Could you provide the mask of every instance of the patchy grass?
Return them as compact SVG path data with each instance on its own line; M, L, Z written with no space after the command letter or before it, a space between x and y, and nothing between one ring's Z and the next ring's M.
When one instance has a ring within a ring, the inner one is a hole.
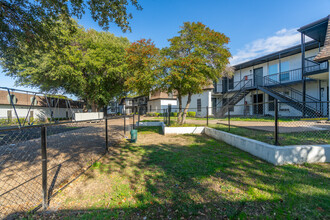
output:
M157 133L161 134L162 132L162 128L159 126L141 126L137 128L139 134L148 134Z
M283 146L287 145L308 144L330 144L329 131L309 131L307 132L282 133L279 134L279 144ZM274 132L265 131L245 128L241 127L238 127L231 125L229 132L228 125L221 124L215 125L209 125L209 127L228 132L238 135L253 139L267 143L274 144L275 141L274 136Z
M238 219L254 218L273 219L330 219L330 164L314 164L274 166L226 144L204 136L192 135L179 136L175 135L165 136L154 134L142 134L139 142L135 144L125 142L111 149L110 154L99 162L94 164L92 169L57 196L51 203L58 208L58 212L39 214L30 217L49 217L69 219L77 218L90 219L109 219L113 218L128 219L192 219L196 218L209 219L221 219L225 218Z

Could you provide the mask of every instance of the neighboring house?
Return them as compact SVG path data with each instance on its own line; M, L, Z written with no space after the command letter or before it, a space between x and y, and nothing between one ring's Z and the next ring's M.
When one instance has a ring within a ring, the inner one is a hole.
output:
M148 112L154 112L163 113L161 112L165 110L163 109L167 109L170 104L173 112L177 112L177 98L175 94L157 91L156 91L149 94L148 105Z
M84 103L80 101L74 101L63 98L52 97L41 95L35 95L30 93L16 92L10 92L11 98L6 90L0 90L0 118L12 120L10 119L16 119L17 117L26 119L28 121L35 119L44 120L47 118L72 118L74 112L82 112Z
M330 94L329 88L330 33L330 16L327 17L302 27L298 30L301 34L301 44L242 63L235 65L235 74L231 79L225 78L219 80L211 91L207 89L202 95L194 95L192 100L190 108L199 108L200 116L206 115L200 107L212 106L212 114L223 116L227 114L228 106L235 106L230 109L230 115L274 115L274 107L273 100L276 99L285 103L280 104L279 109L281 115L291 117L305 116L314 117L329 117L329 111L330 107L324 102L329 101ZM305 35L313 40L305 43Z
M119 101L113 100L111 102L110 100L107 110L107 114L116 114L121 112L121 108L120 103L117 102Z

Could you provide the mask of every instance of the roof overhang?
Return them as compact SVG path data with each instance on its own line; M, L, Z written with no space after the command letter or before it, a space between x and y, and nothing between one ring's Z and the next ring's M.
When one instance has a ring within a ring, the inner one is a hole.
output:
M329 14L327 17L321 19L309 24L302 27L298 29L298 31L311 38L319 42L324 43L326 35L328 23L330 16Z

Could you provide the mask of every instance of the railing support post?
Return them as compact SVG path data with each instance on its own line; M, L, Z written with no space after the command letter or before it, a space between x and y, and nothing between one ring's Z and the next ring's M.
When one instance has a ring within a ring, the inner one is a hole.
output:
M278 100L276 99L274 100L275 104L275 115L274 120L275 118L274 122L275 120L275 129L274 133L275 145L279 145L278 140Z
M42 166L42 206L43 210L46 210L48 206L48 199L47 180L47 128L44 126L42 126L41 129L41 148Z
M140 106L138 104L138 126L139 128L140 118Z
M207 125L208 127L209 121L208 122L209 119L209 114L208 109L209 109L207 105L206 110L207 121Z
M106 116L105 121L105 130L106 144L106 152L108 152L108 145L109 147L108 142L108 119Z

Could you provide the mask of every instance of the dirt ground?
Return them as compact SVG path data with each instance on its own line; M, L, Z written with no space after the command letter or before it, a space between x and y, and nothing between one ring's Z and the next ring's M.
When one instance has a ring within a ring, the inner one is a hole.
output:
M7 141L0 144L0 218L16 212L31 210L41 204L42 200L41 152L40 147L40 128L18 130L10 133L10 137L7 137ZM96 123L76 123L61 125L55 125L47 127L47 161L48 174L47 172L48 193L50 197L70 180L81 173L104 154L106 150L105 137L105 121L100 121ZM126 135L124 135L124 119L108 119L108 126L109 146L129 135L130 128L132 127L132 117L126 120ZM58 131L63 128L63 132Z

